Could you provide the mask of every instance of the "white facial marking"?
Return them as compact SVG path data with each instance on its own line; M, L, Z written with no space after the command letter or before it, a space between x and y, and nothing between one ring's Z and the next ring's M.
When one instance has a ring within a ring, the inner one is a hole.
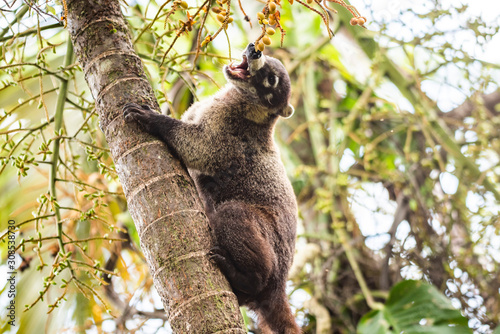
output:
M275 76L275 82L273 86L273 88L276 88L279 82L279 77L277 76Z
M265 77L263 81L263 85L267 88L269 88L271 86L268 80L268 77Z
M271 105L271 100L273 96L273 94L267 94L266 96L265 94L265 98Z
M265 63L265 57L263 54L258 60L257 58L256 69L255 67L256 71L257 71L263 67Z
M263 55L260 57L261 58L248 60L250 73L252 76L265 65L265 55Z

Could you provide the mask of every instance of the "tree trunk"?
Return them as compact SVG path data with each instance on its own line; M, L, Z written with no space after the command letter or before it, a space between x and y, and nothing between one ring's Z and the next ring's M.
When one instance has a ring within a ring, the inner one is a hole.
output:
M141 131L135 124L125 124L121 109L125 103L130 102L158 106L151 86L147 80L140 59L134 51L126 24L118 0L68 0L68 28L73 42L75 53L83 66L85 77L94 98L102 129L105 135L139 235L142 249L145 255L157 290L161 297L171 325L175 333L246 333L236 299L226 279L207 257L210 241L208 222L192 180L178 161L174 159L162 142Z

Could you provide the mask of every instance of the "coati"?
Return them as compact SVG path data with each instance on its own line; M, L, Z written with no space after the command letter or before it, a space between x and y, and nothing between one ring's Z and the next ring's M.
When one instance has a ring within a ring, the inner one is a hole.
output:
M194 103L179 120L158 113L145 106L129 103L122 108L126 122L138 122L145 131L163 140L185 165L194 181L205 208L213 234L214 243L209 255L226 276L241 305L247 305L259 315L260 326L263 333L295 334L300 332L288 303L285 286L295 247L297 212L296 200L273 138L274 127L279 117L291 117L294 108L289 104L291 90L289 76L281 62L274 58L264 55L250 43L244 52L242 63L226 65L223 70L228 84L214 96L206 101Z

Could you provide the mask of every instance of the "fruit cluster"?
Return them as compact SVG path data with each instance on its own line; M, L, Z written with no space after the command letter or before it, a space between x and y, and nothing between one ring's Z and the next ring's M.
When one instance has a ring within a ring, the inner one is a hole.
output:
M227 29L229 23L232 23L235 19L229 15L231 15L230 10L228 5L227 8L224 8L224 5L229 1L225 0L218 1L220 0L218 0L217 3L220 7L213 7L212 10L216 15L217 21L224 25L224 28Z
M217 0L216 2L217 6L211 8L211 10L216 16L216 20L221 24L221 28L213 35L207 35L201 44L201 47L205 46L215 38L222 29L226 30L229 27L227 26L235 20L231 15L230 0ZM205 6L204 11L207 12L208 10Z
M283 43L285 32L281 25L280 16L281 0L267 0L263 10L257 13L257 22L261 26L262 32L255 42L256 49L262 51L272 43L271 37L276 33L275 29L279 29L281 33L281 43ZM327 6L327 2L331 2L345 7L354 17L350 20L350 24L365 27L364 25L367 21L366 17L361 16L354 6L348 4L343 0L297 0L297 2L321 16L327 27L330 37L334 35L329 26L329 18L328 10L338 13L336 10ZM213 41L216 36L223 30L227 29L229 24L234 21L231 10L231 0L216 0L216 4L210 10L210 5L206 5L202 8L206 15L202 20L201 25L203 26L209 10L215 15L215 19L220 25L218 31L205 37L200 46L202 47ZM175 0L174 3L183 8L187 7L185 0ZM251 24L250 18L246 15L239 0L240 10L244 15L244 19ZM290 4L294 4L294 0L287 0Z
M280 0L269 0L266 5L262 11L257 13L258 24L262 26L262 33L259 37L255 43L257 50L263 51L266 45L271 45L271 40L270 36L274 35L276 31L272 26L276 26L283 32L279 22L280 18L280 13L277 6L281 6Z

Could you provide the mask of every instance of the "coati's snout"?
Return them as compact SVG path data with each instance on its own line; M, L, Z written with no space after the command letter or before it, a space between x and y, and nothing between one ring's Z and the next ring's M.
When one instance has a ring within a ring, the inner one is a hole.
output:
M250 43L244 52L249 59L258 59L262 56L262 52L258 50L255 49L255 45L254 43Z
M267 108L270 114L276 114L283 117L290 117L293 113L293 107L289 105L289 101L291 90L290 80L287 71L281 62L275 58L263 55L262 52L255 49L254 43L250 43L242 54L243 61L239 64L232 63L224 67L224 72L227 79L231 83L239 90L250 96L253 101L259 101L262 106Z
M236 64L232 63L224 67L224 72L226 76L229 81L248 81L251 76L255 75L256 71L260 69L265 63L264 57L262 57L262 53L254 48L254 43L250 43L245 50L242 55L243 60L240 64Z

